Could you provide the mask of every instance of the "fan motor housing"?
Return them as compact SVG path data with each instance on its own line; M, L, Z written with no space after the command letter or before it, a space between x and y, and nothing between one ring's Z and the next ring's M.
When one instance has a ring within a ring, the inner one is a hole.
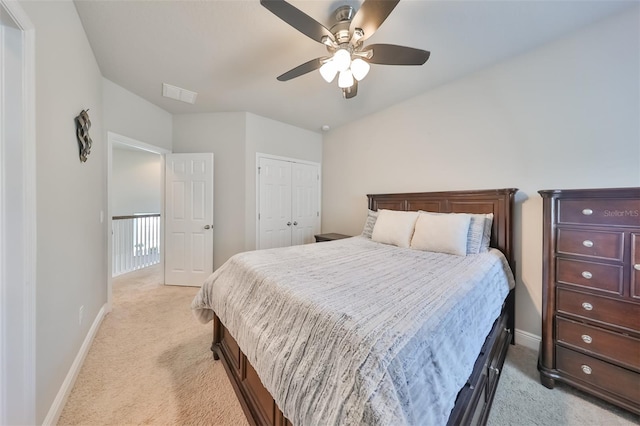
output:
M337 8L332 14L333 20L333 24L330 29L331 33L335 36L336 43L340 44L349 42L350 38L349 27L352 20L355 14L355 9L351 6L345 5Z

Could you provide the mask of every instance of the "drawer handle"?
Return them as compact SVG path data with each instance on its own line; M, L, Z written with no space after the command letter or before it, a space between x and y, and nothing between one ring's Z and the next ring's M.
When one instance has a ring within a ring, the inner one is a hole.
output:
M588 375L592 374L592 368L587 365L582 365L581 368L583 372L583 373Z
M640 271L640 264L634 264L634 269Z
M593 309L593 305L587 302L583 302L581 306L582 306L582 308L588 311L591 311Z
M588 344L592 343L592 337L588 335L584 334L581 337L582 341Z
M593 247L594 244L593 241L589 240L584 240L582 244L584 244L582 245L589 248Z
M586 208L582 210L582 214L586 216L592 215L593 214L593 210L588 208Z
M592 274L591 272L587 271L583 271L581 275L586 279L591 279L593 275Z

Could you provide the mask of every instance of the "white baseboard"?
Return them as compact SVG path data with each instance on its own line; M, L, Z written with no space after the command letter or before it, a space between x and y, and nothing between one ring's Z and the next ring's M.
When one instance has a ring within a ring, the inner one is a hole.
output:
M517 329L516 328L515 335L515 341L517 345L521 345L534 350L538 352L541 339L539 336Z
M69 371L66 376L60 389L43 423L43 426L56 425L64 407L85 359L101 323L107 311L107 304L102 306L86 336L82 345Z

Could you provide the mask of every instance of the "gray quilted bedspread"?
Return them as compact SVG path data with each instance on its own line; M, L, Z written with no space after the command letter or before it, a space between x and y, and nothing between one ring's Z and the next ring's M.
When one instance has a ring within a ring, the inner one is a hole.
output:
M513 282L513 277L504 257L498 250L465 257L406 249L376 243L361 236L337 241L242 253L234 256L208 278L191 304L195 315L201 322L211 321L214 311L233 336L286 417L296 425L445 425L454 405L457 394L470 375L475 360Z

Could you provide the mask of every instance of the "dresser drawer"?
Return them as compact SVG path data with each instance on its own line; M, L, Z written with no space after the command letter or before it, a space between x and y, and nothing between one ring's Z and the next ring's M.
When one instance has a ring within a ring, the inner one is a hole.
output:
M640 305L635 303L625 302L570 290L558 288L557 293L557 308L558 312L578 316L583 318L613 325L617 327L640 331Z
M556 355L557 369L575 378L588 383L604 390L620 396L637 404L640 403L640 374L634 372L594 358L572 350L557 346L556 349Z
M587 224L592 224L620 226L637 226L640 219L640 199L611 199L605 198L595 199L585 198L583 199L564 199L558 200L558 223Z
M561 283L575 285L600 290L606 292L622 295L623 287L623 266L612 265L558 258L556 261L556 280Z
M586 256L604 259L623 261L623 254L624 234L621 232L608 232L584 230L565 229L561 228L557 230L557 242L556 249L557 253L565 254Z
M556 320L556 337L557 341L601 356L607 358L613 362L623 364L628 367L640 371L640 340L626 335L610 332L599 328L557 317Z

